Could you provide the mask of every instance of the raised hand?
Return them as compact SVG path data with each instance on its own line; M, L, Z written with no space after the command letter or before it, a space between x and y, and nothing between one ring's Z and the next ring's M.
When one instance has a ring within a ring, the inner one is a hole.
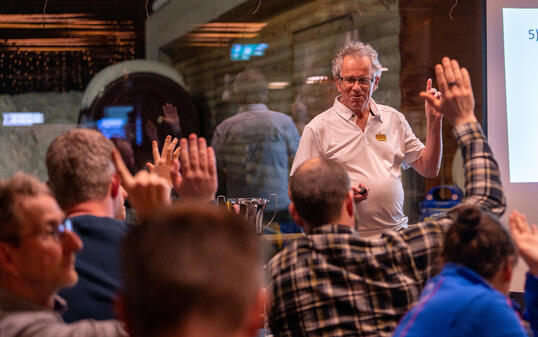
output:
M425 100L425 108L426 116L428 120L438 120L442 119L443 115L432 106L428 101L429 100ZM434 97L439 99L441 96L441 92L432 87L432 79L428 78L426 86L426 90L425 92L430 94Z
M202 137L198 138L195 134L190 134L188 142L186 138L182 138L180 142L180 153L179 160L181 164L181 168L178 173L177 167L180 166L176 159L176 166L171 171L173 185L175 190L179 195L181 199L192 199L209 202L214 199L217 189L218 184L217 179L215 155L213 148L207 146L206 140Z
M180 121L180 120L177 109L173 104L167 103L166 104L162 106L163 116L162 115L162 120L170 126L175 132L179 132L181 130Z
M171 174L171 170L174 164L174 160L178 160L180 148L176 148L178 141L177 137L172 140L172 136L168 135L165 140L161 153L159 154L158 144L156 140L152 142L153 164L149 162L145 164L148 169L150 173L154 173L164 178L168 181L170 187L172 185Z
M112 153L112 159L119 175L122 181L122 185L127 192L130 203L136 211L138 218L142 221L147 220L155 209L162 206L170 203L170 187L166 179L154 173L149 173L143 170L139 171L135 176L131 174L123 161L119 152L115 149Z
M435 68L437 82L442 95L441 97L436 97L430 92L421 92L420 96L424 98L432 107L444 115L449 122L455 127L466 122L477 122L474 112L475 104L474 97L469 74L465 68L461 68L456 60L451 60L447 57L442 59L442 64L437 64Z
M510 233L519 249L519 253L528 265L531 273L536 276L538 276L538 227L534 224L530 227L525 216L514 209L510 215L509 220Z

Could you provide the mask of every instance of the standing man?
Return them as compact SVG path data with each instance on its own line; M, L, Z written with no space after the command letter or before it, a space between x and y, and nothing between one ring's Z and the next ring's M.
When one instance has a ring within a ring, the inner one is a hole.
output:
M267 99L267 86L264 74L256 69L247 69L236 76L233 87L235 97L239 106L239 113L223 121L216 129L213 137L212 144L216 153L219 181L221 193L225 192L227 197L244 197L269 198L272 193L278 195L277 216L275 220L281 224L288 221L287 209L290 202L287 190L290 169L299 141L299 135L293 120L288 116L282 113L269 110L265 103ZM275 204L272 198L267 207L268 211L275 211Z
M369 45L359 42L350 42L339 51L333 60L332 72L335 84L340 94L335 100L333 107L315 117L305 128L291 170L292 176L301 164L311 158L317 157L334 160L343 165L350 177L355 196L357 211L356 219L361 234L366 236L377 235L388 229L400 230L407 227L407 218L403 213L404 192L401 181L401 165L405 168L412 167L422 176L430 178L437 176L440 166L442 147L441 127L442 123L442 115L436 111L426 101L427 135L426 146L415 136L403 114L390 107L378 104L372 99L372 95L378 87L381 71L381 65L378 60L378 53ZM431 80L427 80L427 91L435 94L435 89L431 89ZM367 193L359 194L361 187L367 187Z
M271 303L269 310L269 322L273 336L392 336L400 319L416 302L428 279L436 275L441 267L441 253L444 234L464 205L476 207L486 214L503 215L506 205L498 167L474 112L475 103L468 71L460 67L457 61L443 58L442 64L435 67L437 81L444 96L440 99L425 91L420 95L433 104L453 127L453 133L464 158L466 196L460 205L441 218L419 223L401 231L385 231L379 238L365 237L354 226L354 197L346 169L334 160L319 158L310 159L298 168L290 184L290 211L295 220L305 228L306 235L292 242L271 259L267 265Z

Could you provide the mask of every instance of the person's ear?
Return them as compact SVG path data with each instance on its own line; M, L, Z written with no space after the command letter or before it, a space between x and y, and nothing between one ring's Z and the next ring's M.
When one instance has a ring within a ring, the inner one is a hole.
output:
M13 256L15 248L8 243L4 242L0 242L0 270L4 273L9 274L18 275L19 273L16 262Z
M121 181L120 177L119 177L118 173L114 173L112 176L112 178L110 186L110 193L112 197L112 198L116 198L118 195L120 189Z
M334 83L339 93L341 94L342 91L341 90L342 81L341 83L340 79L336 78L338 79L334 79Z
M288 210L294 221L299 225L304 228L304 223L297 211L295 207L295 205L293 201L289 204L288 209Z
M354 192L351 190L349 190L344 202L345 202L345 208L348 215L352 217L354 214Z
M136 336L131 322L127 313L128 309L127 308L126 301L125 297L123 293L118 293L114 300L113 305L114 311L118 320L124 323L124 326L129 336L134 337Z
M247 314L246 318L245 333L239 335L250 336L255 336L257 331L264 328L264 309L266 298L266 292L260 289L255 300Z
M375 75L375 77L373 85L373 91L371 92L375 92L378 88L378 84L380 79L380 76Z
M509 282L511 281L513 272L513 266L512 261L513 257L510 257L506 259L505 263L504 263L502 276L504 281Z

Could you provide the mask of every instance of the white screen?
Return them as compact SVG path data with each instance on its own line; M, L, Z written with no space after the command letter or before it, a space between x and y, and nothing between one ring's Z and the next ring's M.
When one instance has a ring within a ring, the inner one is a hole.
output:
M538 71L538 40L530 38L529 29L538 29L538 0L486 0L487 42L487 129L488 141L498 162L507 202L507 209L502 219L503 224L507 225L510 212L516 209L526 214L530 223L538 223ZM511 291L523 291L526 267L520 262L516 268L511 286Z
M538 66L538 9L503 8L503 31L505 66L506 98L506 115L508 132L509 174L511 183L532 182L538 182Z

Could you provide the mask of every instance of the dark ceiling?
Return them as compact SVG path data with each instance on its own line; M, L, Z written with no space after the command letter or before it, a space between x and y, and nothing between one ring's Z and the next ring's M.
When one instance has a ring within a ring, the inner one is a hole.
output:
M108 65L127 60L144 57L144 23L147 15L146 8L150 10L152 1L138 0L1 0L0 11L0 94L11 94L27 92L46 91L84 90L90 79L100 70Z

